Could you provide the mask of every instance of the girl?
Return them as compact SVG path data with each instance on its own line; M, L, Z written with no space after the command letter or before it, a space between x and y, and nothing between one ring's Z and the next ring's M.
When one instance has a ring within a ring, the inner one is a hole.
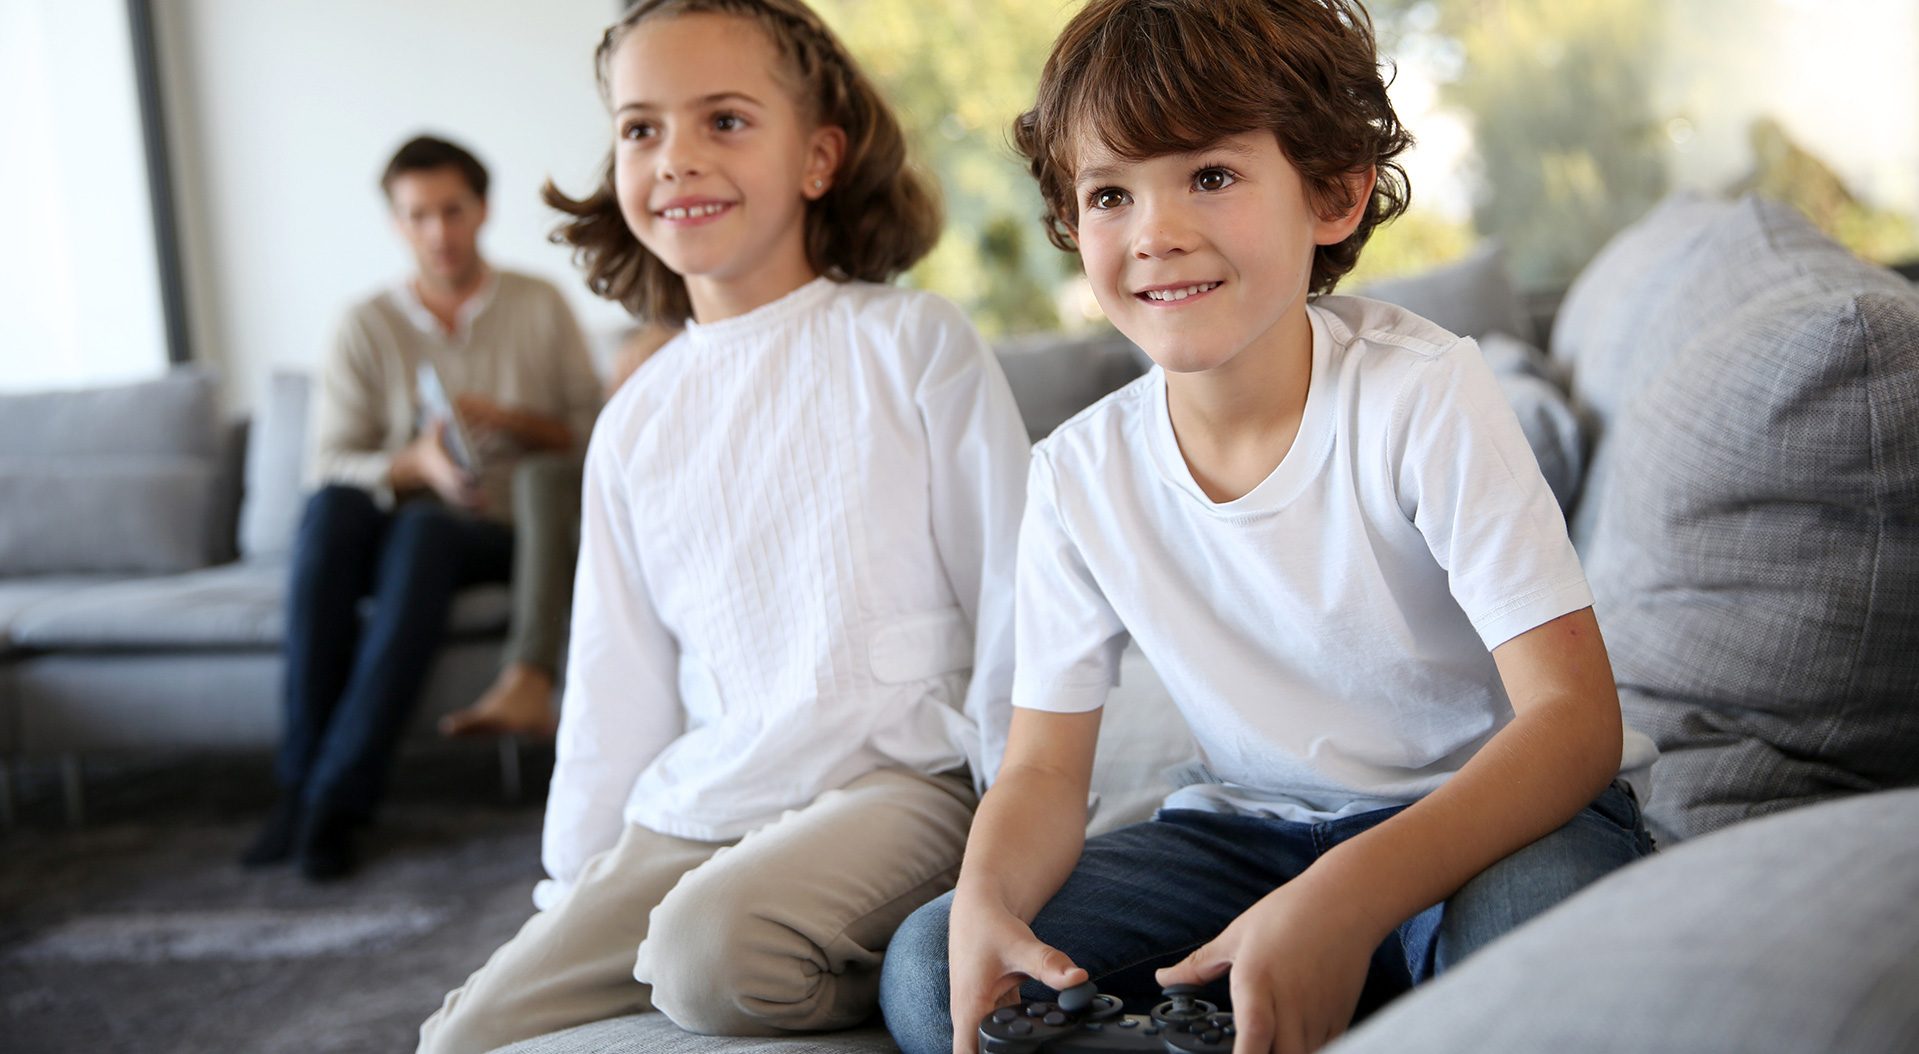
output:
M541 1033L654 1007L691 1032L750 1035L849 1027L874 1012L882 948L905 915L952 886L977 790L998 760L1011 678L1011 574L1028 447L1018 413L992 356L956 308L934 297L882 285L921 257L937 239L938 209L925 183L905 167L902 133L883 101L819 18L795 0L643 0L605 34L596 57L617 140L603 184L579 202L546 188L596 292L685 331L644 364L604 410L587 455L583 534L568 672L534 918L422 1026L422 1051L481 1051Z

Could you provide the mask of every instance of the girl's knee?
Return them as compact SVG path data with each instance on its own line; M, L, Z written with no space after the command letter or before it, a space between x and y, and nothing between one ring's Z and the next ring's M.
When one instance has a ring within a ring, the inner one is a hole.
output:
M795 988L809 973L798 956L779 949L783 942L777 926L757 915L749 904L682 884L653 910L646 939L640 947L634 977L651 987L651 1003L683 1030L703 1035L779 1035L780 1001L770 997L796 994L771 992L773 979L790 972Z

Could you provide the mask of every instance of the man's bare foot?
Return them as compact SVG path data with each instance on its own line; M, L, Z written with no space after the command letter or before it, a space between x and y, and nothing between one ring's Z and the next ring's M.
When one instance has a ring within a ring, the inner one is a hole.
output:
M472 707L444 716L438 725L441 735L451 737L497 736L509 735L535 739L551 739L558 728L553 705L554 679L542 669L522 663L513 663L503 669L494 683Z

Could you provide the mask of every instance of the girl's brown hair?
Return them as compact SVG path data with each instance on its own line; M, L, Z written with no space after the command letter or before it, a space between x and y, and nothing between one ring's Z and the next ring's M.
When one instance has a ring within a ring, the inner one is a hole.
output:
M1322 217L1341 215L1356 204L1347 177L1372 168L1378 177L1358 228L1340 243L1316 248L1310 292L1329 293L1354 264L1374 228L1406 210L1411 190L1396 157L1413 143L1390 104L1380 72L1370 17L1355 0L1093 0L1062 30L1044 69L1035 106L1017 120L1013 136L1039 184L1048 210L1042 218L1051 241L1065 251L1075 251L1074 157L1082 136L1095 135L1117 155L1130 160L1199 151L1230 135L1268 129L1305 182L1309 200Z
M928 253L940 237L941 211L933 184L907 163L904 134L889 107L834 34L815 13L797 0L640 0L603 34L595 59L601 93L610 102L609 61L631 28L647 20L700 13L723 14L747 19L764 28L786 63L802 114L821 126L838 126L846 133L847 147L826 194L806 207L805 246L811 267L834 280L889 281ZM571 245L592 292L620 303L637 316L676 327L693 316L684 280L639 243L619 211L613 155L609 153L599 185L583 199L568 197L549 179L541 192L546 203L569 216L551 235L553 242Z

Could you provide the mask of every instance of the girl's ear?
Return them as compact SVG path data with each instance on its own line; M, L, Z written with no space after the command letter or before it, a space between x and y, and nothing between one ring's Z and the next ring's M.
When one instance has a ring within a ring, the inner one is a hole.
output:
M1336 245L1351 235L1365 215L1376 183L1376 171L1373 166L1349 173L1343 179L1350 196L1351 205L1343 211L1330 216L1319 216L1315 225L1315 243L1321 245Z
M831 187L844 155L847 139L845 131L838 126L826 125L813 130L807 145L807 159L803 172L802 195L807 201L819 200Z

